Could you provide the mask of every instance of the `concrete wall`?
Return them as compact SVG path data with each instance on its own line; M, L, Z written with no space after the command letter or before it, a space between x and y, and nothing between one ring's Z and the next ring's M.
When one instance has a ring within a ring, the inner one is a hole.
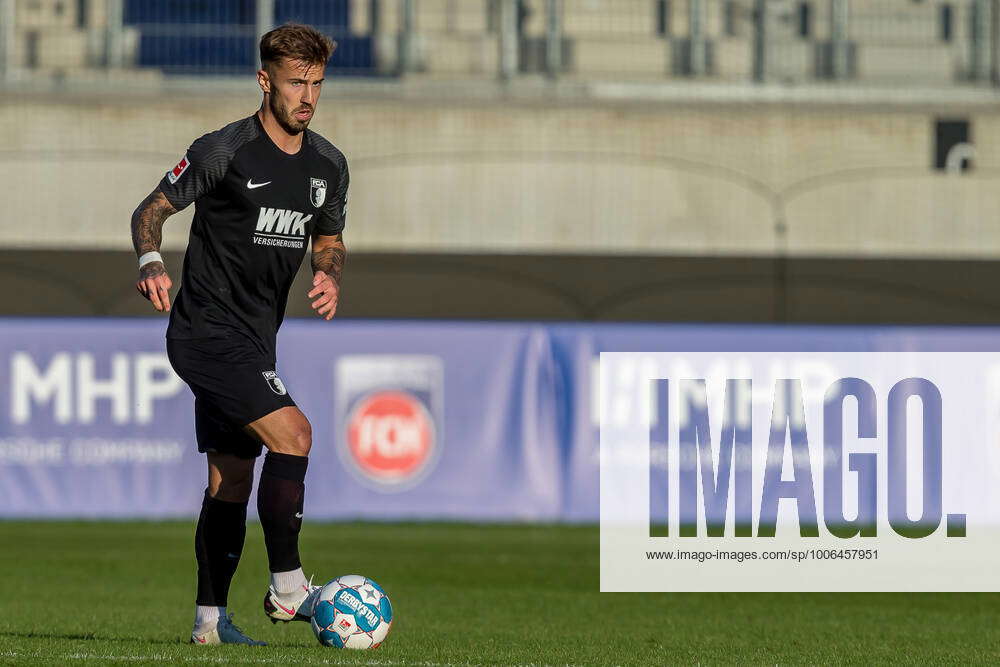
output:
M347 240L353 249L371 252L498 252L705 255L766 255L787 251L793 256L992 257L1000 256L1000 198L996 194L1000 165L1000 115L988 109L970 112L977 154L974 171L955 177L931 171L934 117L957 110L881 110L868 107L617 105L590 103L464 102L426 99L340 98L332 85L312 126L343 149L353 170ZM100 97L6 95L0 98L0 178L5 186L0 221L0 246L57 249L127 249L129 213L198 135L255 111L258 100L249 81L246 95L130 95L126 92ZM189 210L166 227L165 248L184 247Z

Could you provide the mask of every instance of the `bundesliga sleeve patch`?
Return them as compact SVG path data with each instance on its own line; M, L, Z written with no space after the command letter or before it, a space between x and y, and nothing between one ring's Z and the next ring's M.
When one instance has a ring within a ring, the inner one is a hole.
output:
M186 153L179 163L171 170L167 172L167 176L168 180L171 185L175 184L181 176L188 168L191 165L186 155Z

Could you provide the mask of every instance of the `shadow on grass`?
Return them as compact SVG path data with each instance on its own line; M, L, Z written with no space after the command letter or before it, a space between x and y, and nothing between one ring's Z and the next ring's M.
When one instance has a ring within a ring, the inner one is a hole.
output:
M136 637L114 637L101 635L94 633L71 633L49 632L0 631L0 638L37 639L53 639L110 642L132 642L139 640L149 644L170 645L184 644L188 643L187 638L165 639L156 639Z

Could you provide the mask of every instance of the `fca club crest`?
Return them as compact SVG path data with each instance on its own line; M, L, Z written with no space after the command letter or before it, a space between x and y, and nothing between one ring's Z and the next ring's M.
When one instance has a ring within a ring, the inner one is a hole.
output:
M264 371L262 374L273 392L279 395L284 395L288 392L275 371Z
M310 198L314 206L318 208L324 204L327 190L327 183L324 179L311 178L310 191Z

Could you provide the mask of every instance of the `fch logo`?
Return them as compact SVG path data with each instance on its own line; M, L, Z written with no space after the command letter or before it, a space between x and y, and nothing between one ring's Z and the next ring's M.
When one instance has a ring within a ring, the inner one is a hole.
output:
M384 484L393 484L407 481L415 477L430 460L435 447L435 431L433 419L419 399L407 391L379 391L370 394L358 401L348 420L347 437L348 448L355 464L371 480Z
M338 359L335 370L338 429L337 450L346 468L365 484L383 491L400 491L418 485L433 469L442 451L443 397L443 365L440 358L426 355L349 355Z

